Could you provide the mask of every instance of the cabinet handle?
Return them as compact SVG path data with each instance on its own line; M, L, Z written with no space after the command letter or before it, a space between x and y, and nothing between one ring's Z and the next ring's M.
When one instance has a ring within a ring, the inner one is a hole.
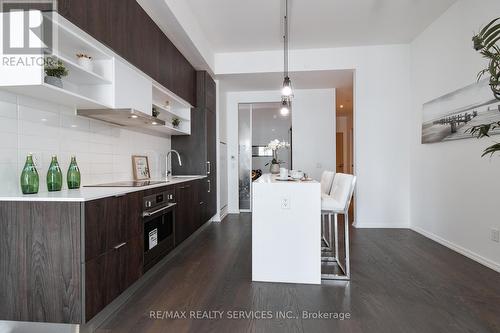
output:
M126 242L122 242L124 243L121 243L115 246L114 249L116 250L124 246L125 244L126 246Z
M209 180L207 180L208 184L208 193L212 192L211 191L211 181Z
M211 166L210 161L205 162L207 163L207 174L210 174L211 172Z
M186 189L191 187L191 185L185 185L187 186L178 187L181 189Z
M199 202L200 206L201 205L205 203L202 201Z

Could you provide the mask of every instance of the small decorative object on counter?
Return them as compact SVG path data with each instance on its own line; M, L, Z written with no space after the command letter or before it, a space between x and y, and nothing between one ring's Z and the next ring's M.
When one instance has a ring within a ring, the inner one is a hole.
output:
M30 152L27 156L24 168L23 169L20 180L22 192L24 194L34 194L38 193L39 187L39 176L35 164L34 164L32 155Z
M160 113L157 109L156 107L152 107L152 116L156 118L158 117Z
M172 119L172 124L174 128L178 128L181 122L179 118L175 117L173 118Z
M271 161L264 165L270 165L270 172L273 174L279 174L280 172L280 165L286 163L283 161L278 159L278 156L277 151L280 149L289 148L290 146L291 145L287 142L283 141L280 142L280 141L276 139L272 141L267 145L266 150L272 150L272 155L273 157Z
M49 192L56 191L60 191L62 187L62 173L59 165L57 160L57 156L53 154L52 159L47 174L47 187Z
M148 158L147 156L141 156L133 155L132 157L133 171L134 180L146 180L150 179L150 172Z
M45 59L44 70L46 75L44 79L45 83L61 88L63 88L63 84L61 78L68 75L68 71L65 67L62 61L54 57L48 57Z
M80 66L89 71L93 71L93 68L92 57L88 55L83 53L78 53L80 54L76 54L77 58L77 61Z
M76 189L80 188L81 182L81 176L79 168L76 161L76 157L72 155L70 165L68 169L67 176L67 181L68 189Z

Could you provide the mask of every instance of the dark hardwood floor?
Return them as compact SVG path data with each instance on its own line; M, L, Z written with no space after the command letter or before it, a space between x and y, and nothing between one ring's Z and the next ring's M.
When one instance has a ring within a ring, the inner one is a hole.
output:
M101 333L182 332L408 332L500 332L500 274L460 255L410 230L394 229L353 229L352 234L352 280L348 282L329 282L320 286L261 283L251 282L251 215L231 215L219 224L211 224L180 254L176 256L142 289L137 292L124 307L105 322L97 331ZM150 319L150 311L197 311L225 311L223 318L218 320L202 319ZM228 319L227 312L236 310L289 311L300 318L286 319ZM302 311L348 312L352 318L346 320L301 318Z

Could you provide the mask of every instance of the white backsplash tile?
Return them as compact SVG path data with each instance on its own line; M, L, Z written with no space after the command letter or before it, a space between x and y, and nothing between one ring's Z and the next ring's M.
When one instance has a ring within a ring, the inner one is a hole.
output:
M32 153L40 176L40 191L46 191L45 177L52 155L57 155L65 179L71 156L75 155L82 174L82 185L106 182L129 180L133 179L131 155L148 155L152 178L158 178L165 174L165 156L170 147L170 138L161 138L127 130L104 123L76 116L75 111L67 107L25 96L13 94L0 90L0 184L10 189L19 188L19 178L28 153Z

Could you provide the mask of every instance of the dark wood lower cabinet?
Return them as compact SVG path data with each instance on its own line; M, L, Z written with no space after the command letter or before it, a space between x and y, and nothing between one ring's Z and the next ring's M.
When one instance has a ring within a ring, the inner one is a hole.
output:
M60 202L0 202L0 320L9 320L80 324L90 320L143 275L144 261L144 242L142 213L143 197L160 191L174 191L174 185L165 188L135 192L122 196L105 198L82 203ZM213 215L209 209L210 197L208 177L175 185L175 200L177 204L175 214L175 240L177 245L189 237Z
M179 244L190 236L197 228L197 224L196 217L199 204L198 199L198 190L197 181L192 181L184 184L179 184L176 189L176 198L177 202L175 226L175 235L176 245Z
M80 222L81 207L80 203L44 202L0 202L0 320L32 321L76 324L81 322L81 299Z
M118 248L110 250L102 255L85 263L85 316L87 321L91 319L132 284L140 278L142 274L143 264L143 236L136 236Z

